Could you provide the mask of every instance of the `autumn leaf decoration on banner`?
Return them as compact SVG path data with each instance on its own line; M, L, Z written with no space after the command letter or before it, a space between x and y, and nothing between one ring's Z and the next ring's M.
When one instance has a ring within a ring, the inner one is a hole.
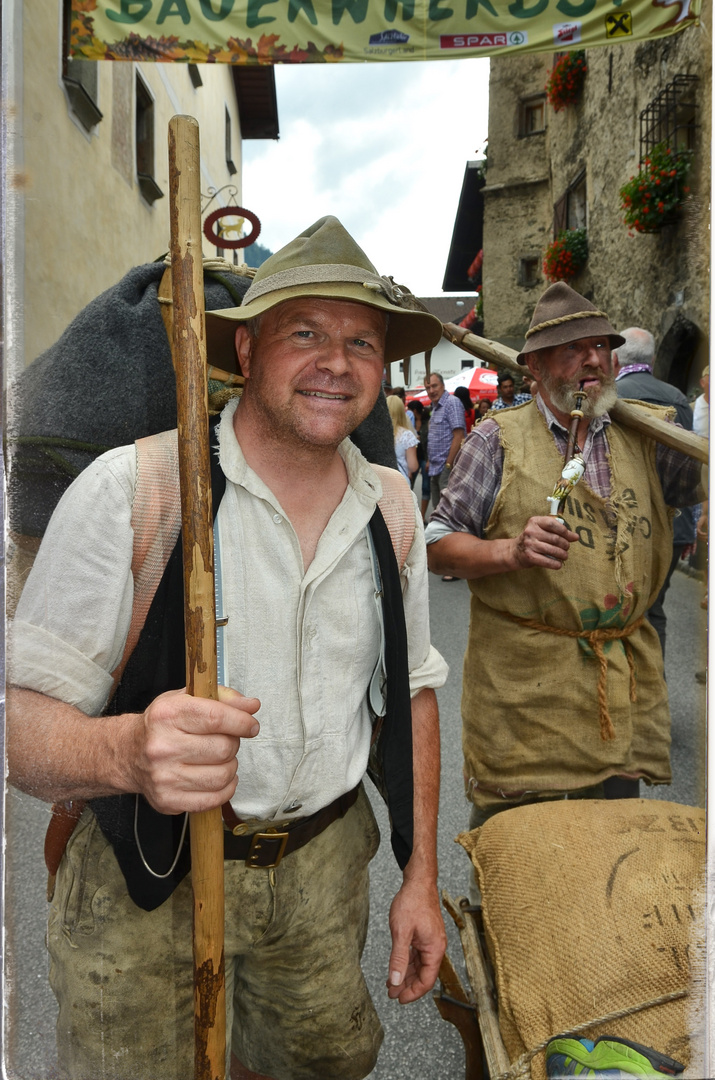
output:
M110 45L99 40L93 33L94 20L89 13L97 9L97 0L74 0L70 42L72 54L90 60L175 61L193 63L268 64L278 63L337 62L343 59L344 50L342 45L327 44L321 52L313 42L308 42L306 48L295 46L291 49L279 44L279 35L261 35L255 46L251 38L242 39L235 37L229 38L225 45L212 48L205 42L190 40L181 40L176 36L141 36L133 32L128 33L125 38Z

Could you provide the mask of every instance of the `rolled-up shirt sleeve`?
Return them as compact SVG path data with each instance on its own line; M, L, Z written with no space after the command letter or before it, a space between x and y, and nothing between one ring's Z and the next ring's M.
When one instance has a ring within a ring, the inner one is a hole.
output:
M76 706L88 715L100 715L112 689L112 672L121 660L131 617L133 595L131 510L136 468L135 450L132 445L108 452L90 465L67 490L53 514L31 572L24 587L8 637L8 681Z
M467 437L462 446L451 473L448 486L443 492L439 505L432 514L425 535L426 544L434 543L450 532L468 532L480 538L488 521L500 486L503 469L503 450L501 445L499 427L495 421L487 419L478 424Z
M428 591L428 575L423 525L419 508L415 498L415 534L410 550L401 572L401 580L407 633L410 691L412 698L423 688L437 689L445 684L449 670L447 663L431 643L430 636Z

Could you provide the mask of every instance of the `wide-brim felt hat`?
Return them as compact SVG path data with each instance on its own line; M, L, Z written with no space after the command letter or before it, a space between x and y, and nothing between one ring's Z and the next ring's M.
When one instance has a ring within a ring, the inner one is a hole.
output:
M536 306L522 351L517 357L517 362L523 365L527 353L568 343L584 338L609 336L611 351L624 344L625 339L614 330L605 312L601 311L563 281L558 281L550 286L542 295Z
M283 248L268 258L257 271L240 307L206 312L207 346L210 363L236 368L234 341L236 322L244 322L269 310L282 302L304 296L361 303L389 314L385 347L385 362L403 359L436 346L442 335L442 324L435 316L407 305L417 303L408 290L402 289L389 278L380 276L374 266L337 218L329 215L316 222Z

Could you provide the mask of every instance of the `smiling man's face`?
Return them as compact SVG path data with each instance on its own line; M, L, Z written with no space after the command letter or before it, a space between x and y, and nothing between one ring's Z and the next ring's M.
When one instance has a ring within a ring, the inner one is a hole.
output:
M307 297L285 301L261 315L258 338L253 338L245 325L239 325L236 334L236 345L241 369L247 381L244 393L247 403L262 415L262 421L273 437L322 447L337 446L370 413L380 390L384 365L385 315L368 305L338 300Z

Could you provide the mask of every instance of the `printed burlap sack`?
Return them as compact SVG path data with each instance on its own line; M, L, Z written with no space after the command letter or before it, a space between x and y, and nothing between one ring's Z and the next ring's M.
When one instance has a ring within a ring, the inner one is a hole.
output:
M643 616L659 592L672 557L672 530L656 467L655 442L611 423L607 435L611 490L608 500L597 496L583 480L568 498L564 518L578 536L559 572L539 567L478 578L469 582L472 597L469 641L465 657L462 706L465 771L471 798L477 806L493 803L495 793L517 799L523 791L568 791L596 784L614 774L644 776L656 783L670 782L670 715L663 680L662 653L656 632ZM530 516L546 514L546 500L564 464L544 419L534 402L496 414L504 456L503 481L484 535L489 540L518 536ZM600 646L607 671L604 679L595 640L589 641L588 633L607 635ZM536 672L527 693L514 671Z
M657 1049L689 1066L685 1076L704 1076L699 1066L704 1025L701 1010L705 973L704 940L705 811L697 808L651 799L604 801L559 801L525 806L498 814L481 828L457 837L473 861L482 895L487 946L496 977L502 1038L512 1063L550 1038L621 1010L633 1012L578 1032L591 1040L603 1034L619 1035ZM532 1080L545 1080L545 1056L542 1050L531 1061ZM641 1007L666 995L686 991L685 995L661 1004Z

